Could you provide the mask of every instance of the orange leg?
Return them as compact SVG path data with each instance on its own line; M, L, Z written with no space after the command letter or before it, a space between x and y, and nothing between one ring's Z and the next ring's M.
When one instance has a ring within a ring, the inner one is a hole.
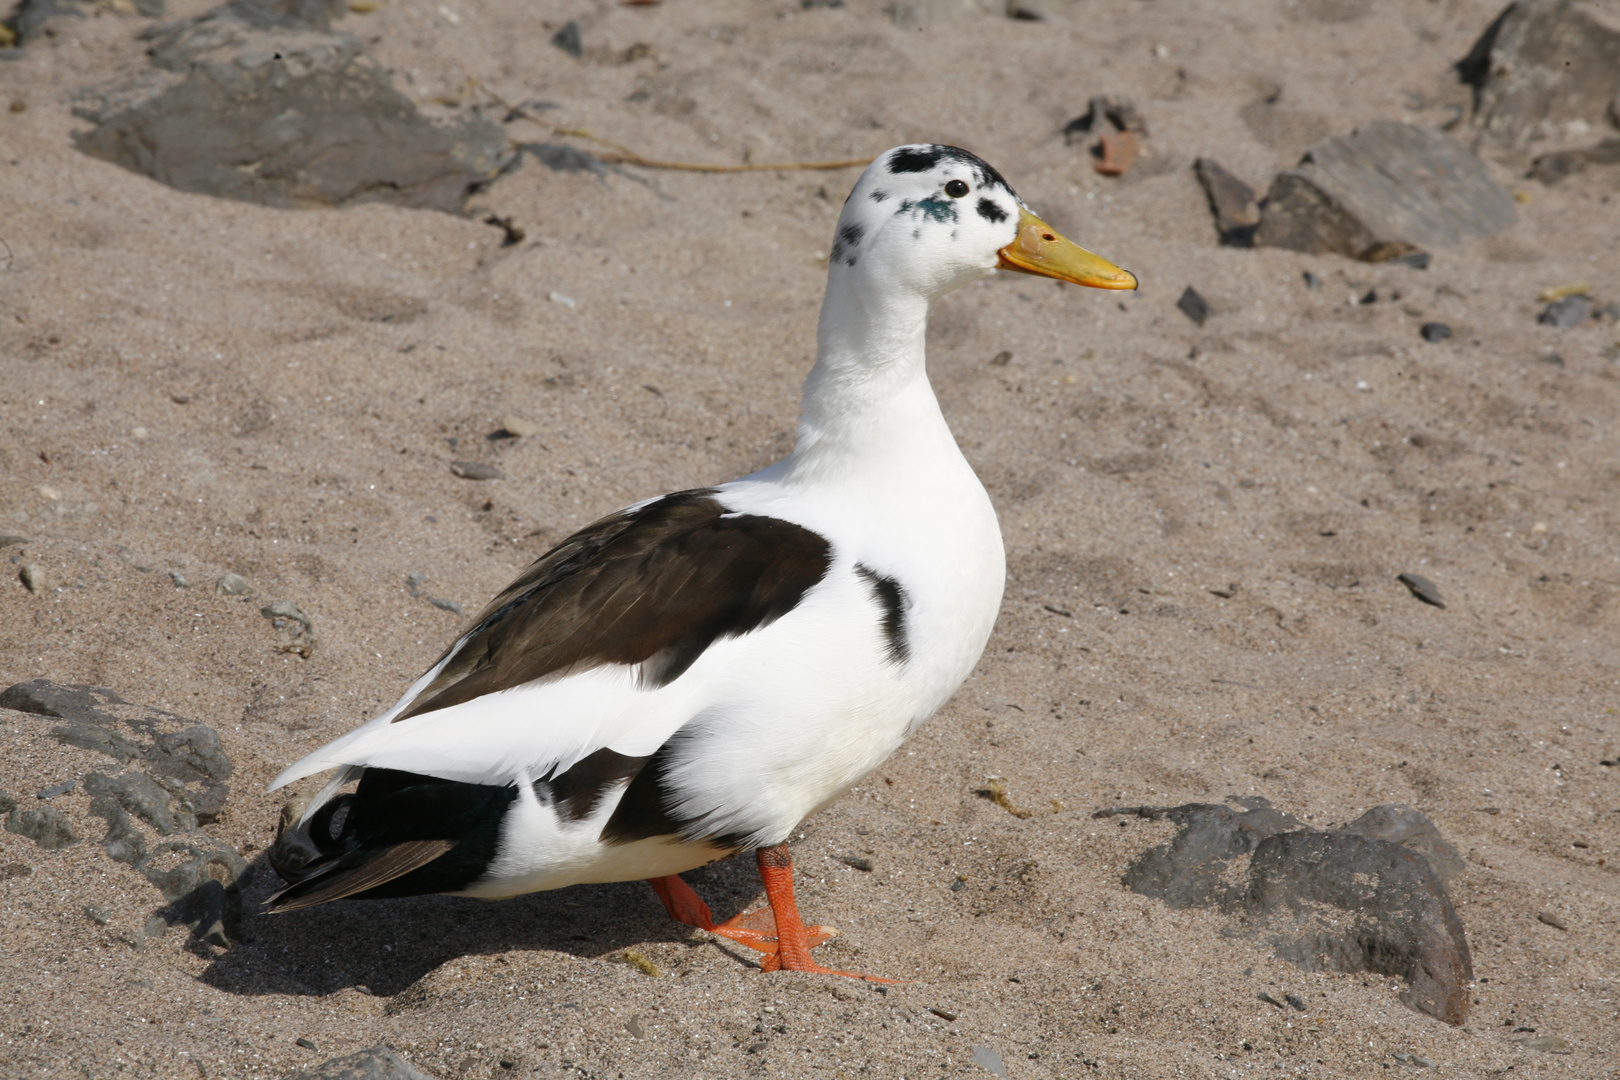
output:
M821 967L813 962L809 950L836 935L831 928L819 926L805 927L797 911L792 880L792 859L786 844L759 850L756 854L758 868L766 890L769 907L734 918L716 926L708 907L677 875L649 881L673 919L729 938L765 954L760 967L766 971L783 970L833 974L879 982L892 980Z
M663 903L669 916L676 921L726 937L760 953L773 954L778 950L775 915L770 907L738 915L720 924L714 924L710 908L678 875L649 879L649 884ZM835 936L837 931L829 927L816 926L806 928L807 939L811 948Z

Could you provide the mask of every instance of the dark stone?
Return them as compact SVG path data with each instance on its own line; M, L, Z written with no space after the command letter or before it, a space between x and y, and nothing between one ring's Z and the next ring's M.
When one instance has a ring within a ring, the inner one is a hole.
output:
M1303 999L1297 995L1292 993L1284 993L1284 1000L1288 1005L1299 1011L1305 1011L1307 1006Z
M1321 289L1323 282L1321 277L1313 272L1306 270L1303 274L1303 279L1306 286L1309 291L1318 291Z
M12 812L5 825L7 831L27 837L45 850L58 850L78 842L79 838L62 812L54 808L46 807L40 809Z
M1537 317L1538 324L1551 326L1559 330L1568 330L1580 325L1587 319L1591 311L1591 300L1586 294L1575 294L1549 303Z
M1381 804L1370 809L1354 821L1342 827L1344 831L1383 840L1414 850L1425 857L1437 877L1447 883L1467 866L1453 845L1446 841L1432 821L1422 812L1403 804Z
M1419 575L1411 573L1397 574L1397 580L1406 586L1414 597L1427 604L1444 609L1446 605L1434 583Z
M1437 343L1453 337L1453 330L1448 324L1437 322L1426 322L1420 329L1420 335L1426 342Z
M577 58L581 57L583 49L580 24L575 20L569 19L550 39L550 43L557 48L571 56Z
M1096 95L1089 99L1086 112L1067 123L1063 129L1066 142L1071 144L1111 129L1120 132L1132 132L1144 138L1148 135L1145 122L1131 102L1125 99L1116 99L1109 95Z
M70 779L49 786L36 793L36 798L40 800L49 800L64 794L70 793L76 789L78 781Z
M1566 138L1572 120L1598 127L1620 87L1620 29L1591 6L1578 6L1570 0L1517 0L1505 8L1456 67L1463 80L1474 88L1475 109L1472 121L1482 140L1507 147L1521 147L1532 141Z
M309 15L324 8L317 0L228 6L197 20L160 26L150 34L153 68L132 78L80 94L74 113L97 126L74 137L79 149L183 190L284 207L378 201L461 213L467 196L485 185L514 160L500 127L482 117L440 124L429 121L393 86L387 72L364 55L357 39L307 28L321 22Z
M1102 809L1094 817L1122 814L1173 820L1181 829L1170 842L1144 850L1127 868L1123 883L1137 893L1162 899L1172 907L1212 907L1241 918L1239 934L1266 939L1278 956L1308 971L1369 971L1401 977L1410 984L1401 999L1422 1012L1458 1025L1467 1017L1472 969L1465 935L1440 878L1416 846L1407 846L1349 830L1317 832L1271 807L1264 799L1242 799L1243 811L1212 804L1190 804L1169 808L1138 807ZM1407 807L1379 807L1358 820L1358 827L1414 838L1424 832ZM1248 856L1247 874L1240 877L1235 860Z
M553 143L524 143L520 148L520 152L530 154L549 170L568 173L588 172L598 176L605 176L609 170L606 164L591 154L572 146Z
M0 693L0 707L42 716L85 722L97 722L108 718L107 706L129 704L110 689L79 684L57 684L45 678L16 683Z
M860 856L848 855L838 857L841 862L857 870L870 873L873 869L873 863L868 859Z
M1184 290L1177 302L1178 309L1196 324L1203 325L1211 313L1208 302L1195 290L1189 285Z
M1200 157L1194 163L1195 173L1204 190L1214 217L1217 231L1222 245L1238 247L1252 247L1255 233L1261 221L1260 209L1254 190L1210 158Z
M288 1076L285 1080L435 1080L430 1075L422 1072L403 1059L390 1047L380 1044L372 1048L339 1058L335 1058Z
M1537 157L1531 167L1530 176L1548 185L1553 185L1572 175L1585 170L1590 165L1609 165L1620 164L1620 139L1611 138L1587 148L1558 151Z
M1255 243L1311 253L1332 252L1371 262L1390 260L1420 248L1449 247L1496 234L1517 220L1513 201L1473 154L1441 133L1381 119L1367 124L1347 136L1333 137L1313 145L1296 168L1277 175L1267 195Z
M112 809L118 808L140 817L166 836L196 828L196 818L184 810L177 810L173 807L171 793L154 779L142 772L127 771L112 778L96 771L85 776L85 790L92 797L91 812L112 821Z

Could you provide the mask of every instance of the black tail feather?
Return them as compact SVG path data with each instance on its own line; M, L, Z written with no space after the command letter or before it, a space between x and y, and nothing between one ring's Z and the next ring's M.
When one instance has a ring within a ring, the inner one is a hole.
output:
M270 899L272 910L287 911L344 898L378 898L461 891L484 874L497 853L501 820L518 794L514 786L479 785L394 770L364 769L356 792L335 797L298 827L283 830L271 853L272 866L289 885Z

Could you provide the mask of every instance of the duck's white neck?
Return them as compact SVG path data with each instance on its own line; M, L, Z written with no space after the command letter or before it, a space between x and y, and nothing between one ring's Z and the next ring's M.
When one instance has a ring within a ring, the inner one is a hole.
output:
M831 275L818 326L818 358L804 385L797 441L793 454L783 464L790 474L802 479L821 478L847 470L908 459L920 454L936 456L945 444L955 453L955 444L929 385L925 365L925 340L930 299L910 291L874 289L867 275L840 271Z

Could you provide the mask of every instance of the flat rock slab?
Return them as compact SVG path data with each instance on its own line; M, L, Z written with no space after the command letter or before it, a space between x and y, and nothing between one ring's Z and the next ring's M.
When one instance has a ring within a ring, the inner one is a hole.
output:
M417 1069L386 1045L379 1045L369 1049L327 1061L319 1065L290 1074L285 1080L435 1080L431 1076Z
M1240 809L1214 804L1189 804L1171 808L1135 807L1100 810L1096 816L1124 814L1173 820L1181 829L1170 842L1144 850L1127 868L1122 882L1133 891L1163 900L1172 907L1211 907L1238 917L1232 934L1264 939L1278 956L1307 971L1372 972L1399 977L1409 984L1401 999L1412 1008L1455 1025L1466 1021L1473 972L1464 930L1430 857L1454 874L1462 862L1424 814L1396 803L1377 807L1341 830L1317 831L1259 799L1238 799Z
M1620 89L1620 16L1605 17L1595 5L1578 5L1568 0L1516 0L1500 13L1457 67L1460 76L1475 88L1474 123L1481 141L1517 149L1533 141L1576 139L1598 125Z
M1267 195L1255 243L1310 253L1337 253L1367 261L1385 261L1422 248L1449 247L1495 235L1517 220L1513 199L1490 176L1484 164L1468 150L1441 133L1396 122L1380 120L1366 124L1348 136L1335 136L1313 145L1296 168L1277 174Z
M51 726L49 734L59 742L105 755L122 770L90 771L82 779L92 813L108 822L101 846L109 858L133 868L161 891L167 904L159 915L166 924L185 923L198 939L225 947L240 921L240 888L250 869L237 850L200 829L224 811L233 768L214 729L166 711L130 704L111 689L36 679L0 690L0 707L63 722ZM12 812L7 828L29 835L44 847L60 847L77 840L57 809Z
M351 36L280 24L227 7L198 20L156 27L149 35L153 67L138 76L81 93L73 111L96 126L75 136L77 148L182 190L283 207L381 202L460 213L468 196L499 174L514 159L503 130L483 117L437 123L422 115Z

